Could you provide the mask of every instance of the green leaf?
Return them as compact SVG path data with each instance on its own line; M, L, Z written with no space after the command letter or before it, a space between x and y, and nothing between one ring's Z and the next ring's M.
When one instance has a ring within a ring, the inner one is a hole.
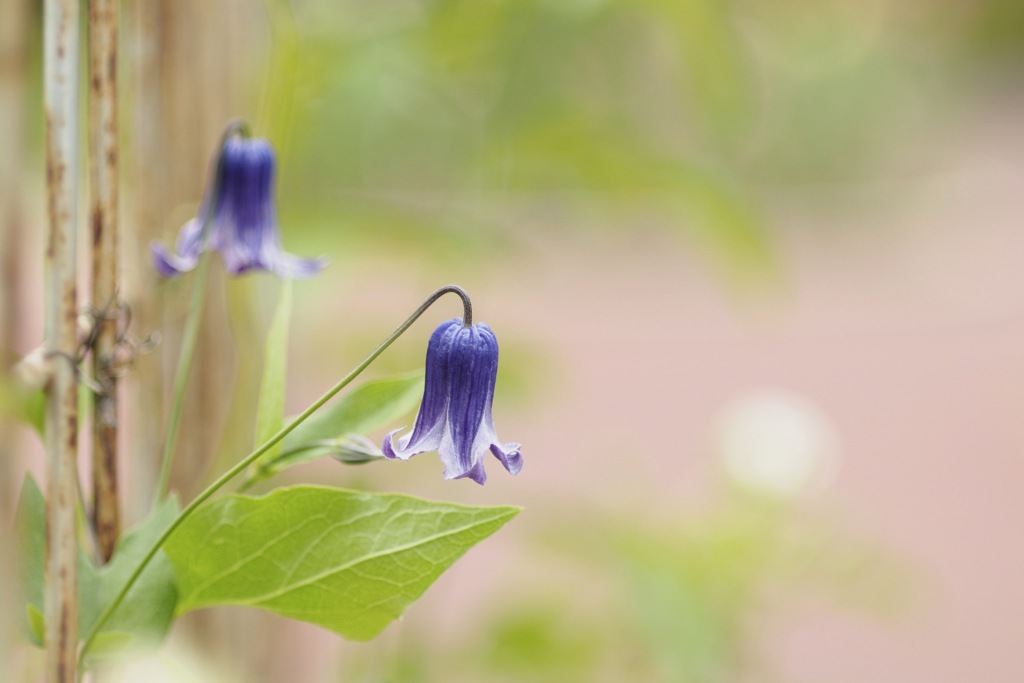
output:
M314 415L283 439L283 449L287 450L311 441L334 438L347 433L363 434L380 428L410 412L422 395L424 374L421 370L368 381Z
M134 636L129 633L103 630L93 641L90 646L89 655L93 658L109 658L117 655L132 647L134 640Z
M45 639L45 619L41 611L35 605L30 604L26 606L26 612L31 635L30 639L33 644L41 647Z
M156 507L145 520L121 538L109 563L99 568L84 553L80 553L78 565L79 633L84 636L90 630L102 611L119 591L144 555L177 515L178 507L176 499L169 497ZM164 638L173 617L177 594L173 570L165 555L160 551L142 574L122 604L113 614L98 635L108 652L115 642L125 646L140 647L156 645ZM43 494L35 480L28 473L24 480L16 514L21 566L21 592L26 604L23 630L31 642L41 647L45 631L44 600L46 506Z
M46 396L44 390L39 390L30 394L24 398L22 414L22 419L34 429L41 437L44 435L45 425Z
M19 582L19 596L26 604L25 619L22 623L22 631L32 644L42 647L44 629L43 622L43 608L45 561L45 500L42 492L31 474L25 473L15 518L15 527L18 538L18 554L20 563Z
M164 552L159 551L129 591L124 601L115 611L98 634L98 639L103 643L103 652L93 649L89 654L110 654L113 646L139 648L153 647L163 640L171 624L177 600L177 589L173 569ZM144 556L177 515L179 508L176 497L169 496L153 509L149 516L120 540L110 561L102 567L95 566L91 560L82 555L79 568L79 631L83 635L89 632L104 609L116 596Z
M264 360L264 367L257 412L255 441L257 446L263 443L280 430L283 425L289 326L292 308L292 280L285 279L281 291L279 302L267 336ZM271 460L280 450L280 445L276 445L264 457Z
M472 546L495 532L520 511L512 507L474 507L428 501L396 494L377 494L309 486L278 488L264 497L228 496L198 509L167 541L165 549L175 568L180 592L178 613L215 605L249 606L320 625L352 640L368 640L376 636Z
M42 437L44 432L46 399L45 392L42 388L30 388L22 386L4 377L0 377L0 418L17 420L31 427Z
M283 439L281 446L282 453L278 458L263 460L247 484L268 477L286 468L338 452L337 443L342 443L354 434L362 434L382 428L412 411L422 395L424 375L422 370L415 371L369 381L361 385L311 417Z

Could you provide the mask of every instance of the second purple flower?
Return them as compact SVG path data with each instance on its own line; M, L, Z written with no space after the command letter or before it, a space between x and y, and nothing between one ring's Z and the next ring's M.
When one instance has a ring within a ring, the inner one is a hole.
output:
M156 268L164 277L172 277L195 268L204 246L219 252L229 273L235 276L253 270L271 271L281 277L302 278L313 275L324 267L325 259L304 259L284 252L280 244L274 195L276 155L267 140L245 137L230 128L215 162L213 176L207 188L198 216L184 225L178 239L175 253L168 252L162 245L154 243L151 248Z

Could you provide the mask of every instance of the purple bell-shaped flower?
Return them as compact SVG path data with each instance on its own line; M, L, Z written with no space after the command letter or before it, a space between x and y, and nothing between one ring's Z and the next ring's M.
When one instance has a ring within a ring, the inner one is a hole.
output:
M234 129L229 129L214 165L214 176L206 191L198 216L184 225L178 239L175 253L168 252L162 245L154 243L151 248L156 268L164 277L172 277L194 269L204 248L219 251L229 274L236 275L254 270L270 271L281 277L302 278L313 275L324 267L325 259L303 259L284 252L280 244L274 196L275 168L275 154L270 144L264 139L243 137Z
M381 449L386 457L405 460L419 453L437 450L444 465L444 478L451 479L467 477L482 485L486 480L484 461L487 452L492 453L511 474L517 475L523 466L519 443L500 443L495 432L492 416L492 404L498 364L498 345L492 330L485 324L465 325L457 318L441 324L431 336L427 351L424 395L411 433L393 443L394 431L385 436Z

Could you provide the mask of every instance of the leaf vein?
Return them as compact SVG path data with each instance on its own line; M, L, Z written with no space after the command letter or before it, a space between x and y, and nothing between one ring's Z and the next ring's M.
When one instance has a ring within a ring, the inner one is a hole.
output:
M480 521L419 539L409 543L366 554L349 562L314 575L288 586L283 586L277 590L245 600L251 604L261 604L323 580L369 561L414 549L444 538L454 536L486 524L496 522L498 517L484 521ZM452 542L462 546L470 547L473 543L459 542L457 538L450 538ZM432 565L439 564L431 561Z

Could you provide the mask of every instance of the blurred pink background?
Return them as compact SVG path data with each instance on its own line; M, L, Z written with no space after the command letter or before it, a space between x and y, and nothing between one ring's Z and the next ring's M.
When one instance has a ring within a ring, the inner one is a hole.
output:
M797 392L831 418L841 442L842 460L832 487L804 502L816 514L833 516L890 551L911 573L908 601L895 614L881 620L811 605L774 616L757 631L784 681L917 681L946 682L1023 680L1024 548L1021 537L1024 471L1024 229L1024 101L956 129L944 148L919 149L883 176L859 186L834 187L818 213L776 208L785 230L779 248L783 274L780 286L731 294L674 235L613 235L591 245L538 233L527 259L493 261L499 272L484 289L474 288L483 316L497 331L516 330L549 355L551 376L536 406L515 417L498 404L498 433L523 442L526 465L518 482L495 472L488 494L512 502L529 490L523 521L532 523L529 499L616 500L681 516L714 489L720 468L711 448L711 425L726 406L751 388L772 387ZM488 582L488 553L471 554L440 582L429 602L435 609L459 593L466 580ZM913 165L928 159L929 171L913 173Z

